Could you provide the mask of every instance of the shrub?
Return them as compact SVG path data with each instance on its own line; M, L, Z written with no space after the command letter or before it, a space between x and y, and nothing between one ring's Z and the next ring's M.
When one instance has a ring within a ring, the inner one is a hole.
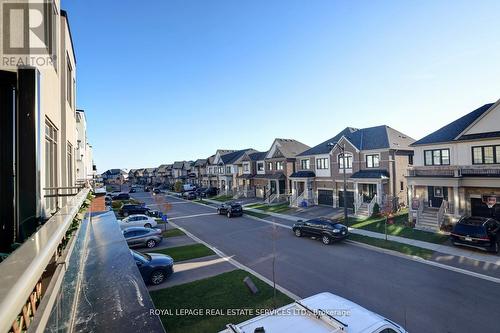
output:
M112 208L114 209L118 209L122 207L122 202L120 201L112 201Z
M373 207L372 216L375 217L379 216L380 214L380 207L378 203L375 203Z

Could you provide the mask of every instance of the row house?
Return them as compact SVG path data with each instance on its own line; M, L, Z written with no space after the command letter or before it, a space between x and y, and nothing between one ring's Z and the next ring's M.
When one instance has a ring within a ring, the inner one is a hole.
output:
M77 136L76 159L76 182L80 184L86 184L93 180L96 173L96 169L93 160L93 148L88 139L87 134L87 123L86 116L84 110L78 109L76 112L76 124Z
M295 164L296 156L310 148L310 147L294 139L286 139L276 138L273 142L269 150L264 154L258 154L253 156L255 165L255 174L250 179L250 186L254 186L257 197L265 199L267 203L283 202L287 200L292 192L292 181L291 176L295 171Z
M193 167L193 172L195 175L194 183L197 185L201 186L205 186L203 180L204 176L207 174L207 170L208 160L207 158L203 159L199 159L194 162Z
M246 154L257 152L251 148L247 149L239 150L224 154L217 153L212 164L216 165L215 172L217 176L217 188L219 189L219 193L224 194L230 195L236 193L237 178L242 157Z
M109 184L122 185L128 178L128 172L125 171L120 169L110 169L101 174L101 176L105 184Z
M220 161L221 157L222 156L236 151L234 150L218 149L215 154L211 156L207 159L206 174L202 177L204 186L209 187L219 188L219 182L218 175L222 168L214 161Z
M157 168L145 168L143 172L143 183L149 185L153 184L153 180L156 178L156 174Z
M407 197L405 172L413 159L413 151L410 145L414 142L412 138L388 126L383 125L374 127L359 129L348 127L332 138L318 145L299 154L295 165L296 171L290 176L292 184L292 196L290 201L292 206L320 205L335 207L341 207L345 205L359 215L371 215L375 203L381 205L405 205L408 201ZM344 193L344 175L346 180L346 193Z
M162 184L172 184L172 164L163 164L158 167L158 168L155 180L155 183Z
M237 190L236 198L243 197L263 197L264 192L263 187L258 190L255 185L254 178L259 170L264 171L264 160L267 152L254 152L250 153L245 153L241 159L241 164L239 165L238 174L236 178ZM259 194L256 192L259 191Z
M408 169L409 195L411 199L409 219L415 223L417 228L424 229L436 230L456 222L461 216L467 215L500 218L500 160L500 100L495 103L487 104L471 112L417 141L412 144L415 154L414 165Z
M79 149L78 116L76 104L77 69L75 52L67 13L61 9L60 0L55 0L38 7L34 2L12 3L3 3L0 7L0 17L7 19L14 9L25 20L11 21L9 32L3 31L4 41L10 38L24 46L23 48L14 47L8 43L2 43L0 54L9 54L0 65L0 162L0 196L2 203L0 210L0 247L2 252L14 242L21 242L28 237L69 200L68 194L74 193L77 181L86 180L93 174L93 169L88 162L85 168L82 163L90 157L82 156L87 149ZM38 28L37 47L31 47L27 32L35 35L23 22L31 22L33 18L38 22L40 17L44 18ZM86 134L85 124L80 122L81 136ZM77 164L76 154L81 158L81 164ZM40 38L40 30L46 33Z

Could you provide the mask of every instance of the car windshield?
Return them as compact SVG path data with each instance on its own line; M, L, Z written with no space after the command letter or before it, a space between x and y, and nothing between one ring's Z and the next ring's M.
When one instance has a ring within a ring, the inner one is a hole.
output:
M480 237L486 235L486 230L483 226L482 224L469 224L457 223L454 229L454 233L462 235L468 235L474 237Z
M143 261L150 261L151 259L151 258L148 254L137 252L139 251L130 250L134 258Z

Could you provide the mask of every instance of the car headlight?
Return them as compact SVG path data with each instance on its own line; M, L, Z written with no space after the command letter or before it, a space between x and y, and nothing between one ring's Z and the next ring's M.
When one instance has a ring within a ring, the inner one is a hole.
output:
M338 229L333 229L333 231L331 232L336 233L340 233L340 230Z

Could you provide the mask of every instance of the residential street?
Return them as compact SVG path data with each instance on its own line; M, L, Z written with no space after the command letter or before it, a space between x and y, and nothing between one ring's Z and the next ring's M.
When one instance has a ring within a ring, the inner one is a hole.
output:
M409 332L498 332L498 325L495 314L500 308L500 285L493 282L365 248L354 244L344 243L325 246L318 241L306 238L298 239L287 228L276 229L276 282L298 296L305 297L324 291L328 291L349 299L398 323L405 325ZM273 225L246 217L229 219L215 214L214 209L167 196L166 200L172 205L167 217L175 223L234 259L268 278L272 279ZM135 197L149 205L157 203L149 193L136 193Z

